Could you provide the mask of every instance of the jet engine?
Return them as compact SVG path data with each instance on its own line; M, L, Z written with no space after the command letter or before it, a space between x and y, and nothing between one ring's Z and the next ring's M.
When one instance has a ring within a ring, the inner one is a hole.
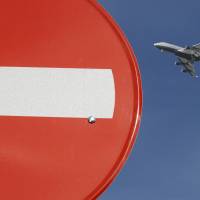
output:
M183 64L182 63L177 61L176 60L175 65L179 66Z
M187 73L189 71L185 69L181 69L182 74L183 73Z

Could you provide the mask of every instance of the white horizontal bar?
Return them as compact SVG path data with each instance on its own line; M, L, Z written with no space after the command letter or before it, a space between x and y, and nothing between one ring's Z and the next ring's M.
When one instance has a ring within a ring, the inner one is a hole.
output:
M44 117L55 117L78 118L88 118L89 116L93 116L97 118L112 118L113 116L115 104L115 88L113 75L111 69L93 69L61 68L53 68L21 67L0 67L0 116L21 116Z

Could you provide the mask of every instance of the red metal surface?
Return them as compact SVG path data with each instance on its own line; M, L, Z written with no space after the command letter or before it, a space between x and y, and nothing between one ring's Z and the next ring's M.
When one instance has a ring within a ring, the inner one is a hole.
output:
M92 126L84 119L37 118L27 117L0 117L0 200L62 200L67 199L71 200L94 199L100 195L114 179L124 163L136 138L141 115L142 99L141 82L136 59L126 39L112 19L96 1L88 0L58 1L54 0L8 0L1 2L0 11L0 66L32 66L94 68L112 68L115 80L116 98L115 110L113 119L98 119L98 123Z

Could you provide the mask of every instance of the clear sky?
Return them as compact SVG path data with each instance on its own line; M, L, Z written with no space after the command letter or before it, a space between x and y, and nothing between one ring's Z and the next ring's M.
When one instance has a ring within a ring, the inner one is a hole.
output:
M200 198L200 79L194 79L188 75L180 72L180 69L174 65L175 57L169 54L161 54L161 52L153 47L153 42L164 41L174 43L181 46L191 45L200 42L200 0L99 0L102 4L111 14L121 27L125 33L133 47L139 63L143 82L144 102L142 122L139 137L138 137L133 151L121 173L112 185L100 198L102 200L186 200L196 200ZM200 73L200 64L196 64L197 72Z

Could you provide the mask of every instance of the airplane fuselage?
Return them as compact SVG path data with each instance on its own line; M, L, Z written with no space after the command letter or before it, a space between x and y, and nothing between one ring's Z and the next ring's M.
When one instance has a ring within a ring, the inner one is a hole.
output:
M191 62L198 61L200 60L200 52L198 52L194 50L188 48L184 48L179 46L164 42L158 42L160 43L156 43L153 45L162 51L166 51L172 53L174 53L176 56L184 58L193 61Z

